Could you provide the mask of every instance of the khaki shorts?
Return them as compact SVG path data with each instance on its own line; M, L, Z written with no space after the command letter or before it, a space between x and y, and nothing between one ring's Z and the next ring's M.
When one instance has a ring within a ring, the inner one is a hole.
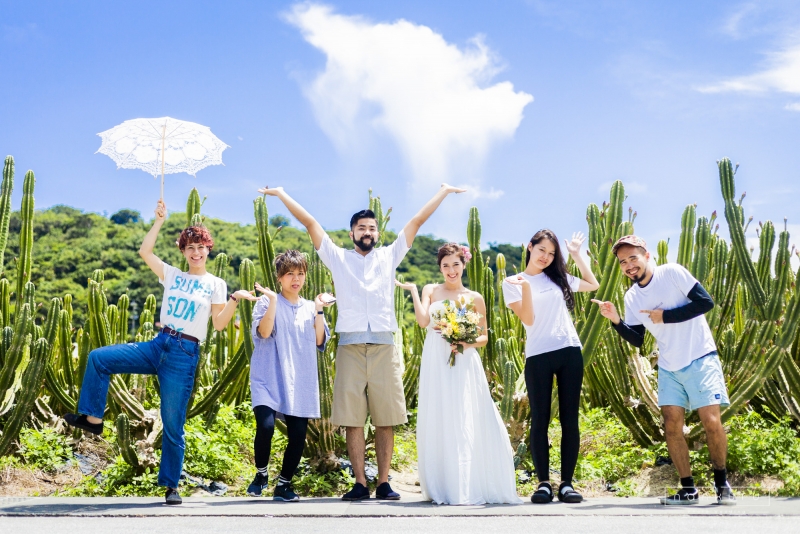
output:
M393 426L407 423L407 419L402 374L403 364L400 355L396 353L394 345L370 344L355 344L338 346L336 357L336 368L331 423L336 426L355 427L364 427L369 412L374 426Z

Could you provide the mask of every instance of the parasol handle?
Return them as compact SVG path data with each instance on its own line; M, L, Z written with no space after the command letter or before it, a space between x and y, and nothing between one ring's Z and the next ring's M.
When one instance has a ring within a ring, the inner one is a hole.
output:
M161 200L163 203L164 195L164 181L165 159L165 143L166 119L162 131L162 149L161 153L162 165L161 190Z

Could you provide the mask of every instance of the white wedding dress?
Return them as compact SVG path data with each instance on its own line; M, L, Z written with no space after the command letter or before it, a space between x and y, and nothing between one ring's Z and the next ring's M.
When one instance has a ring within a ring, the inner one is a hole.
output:
M421 359L417 427L418 471L423 497L438 504L473 505L492 503L522 503L516 492L513 453L506 428L491 397L479 354L472 348L456 356L456 364L451 368L449 364L450 345L429 325ZM442 306L442 300L431 304L431 312Z

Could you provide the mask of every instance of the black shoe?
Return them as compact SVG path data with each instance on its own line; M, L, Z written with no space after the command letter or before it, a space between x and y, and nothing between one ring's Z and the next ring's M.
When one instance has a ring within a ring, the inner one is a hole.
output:
M531 497L532 503L538 504L551 503L554 497L552 487L549 482L540 482L538 487Z
M252 483L248 486L247 490L247 494L254 497L258 497L262 496L262 492L268 487L268 477L260 473L257 473Z
M354 501L368 499L370 498L370 493L368 488L360 483L356 483L351 491L342 496L342 500L349 501Z
M88 422L86 415L80 415L68 413L63 416L63 418L69 425L97 435L103 434L103 424L102 422L94 424Z
M171 488L167 488L165 496L165 500L167 505L178 505L182 504L182 500L180 495L176 489Z
M376 492L376 499L389 500L400 500L401 497L399 493L393 491L389 483L388 482L384 482L377 487Z
M569 503L579 503L583 501L582 495L573 488L571 483L567 482L562 482L559 488L557 496L560 502Z
M732 491L731 486L727 483L723 486L716 488L717 502L720 505L724 505L731 506L737 504L736 498Z
M274 493L273 500L280 501L292 502L296 502L300 500L300 497L294 492L291 484L284 484L276 486Z
M700 498L698 490L693 487L691 488L682 488L676 493L667 497L659 498L662 505L691 505L698 504Z

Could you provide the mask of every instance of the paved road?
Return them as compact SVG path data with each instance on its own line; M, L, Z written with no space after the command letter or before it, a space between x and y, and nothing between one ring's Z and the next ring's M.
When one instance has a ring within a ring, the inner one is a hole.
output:
M662 534L713 532L723 532L727 534L752 534L758 532L777 534L798 532L797 517L674 516L669 518L643 515L632 516L569 516L425 517L391 517L387 518L363 517L179 517L0 517L0 533L18 534L28 532L59 532L87 534L132 533L174 534L193 533L222 534L238 532L323 533L342 533L367 532L412 534L419 533L431 534L456 532L460 534L475 532L486 534L495 532L512 533L567 533Z
M740 497L738 507L717 506L713 498L702 498L700 504L691 506L661 506L655 498L591 498L576 506L556 502L546 505L533 505L529 501L518 505L438 506L422 500L417 496L393 502L371 500L351 503L335 498L307 498L298 503L284 503L265 499L226 497L200 497L184 498L184 504L179 506L166 506L161 498L72 498L52 497L30 498L0 498L0 516L108 516L167 517L171 516L286 517L399 517L494 516L675 516L795 516L795 521L800 521L800 498Z

